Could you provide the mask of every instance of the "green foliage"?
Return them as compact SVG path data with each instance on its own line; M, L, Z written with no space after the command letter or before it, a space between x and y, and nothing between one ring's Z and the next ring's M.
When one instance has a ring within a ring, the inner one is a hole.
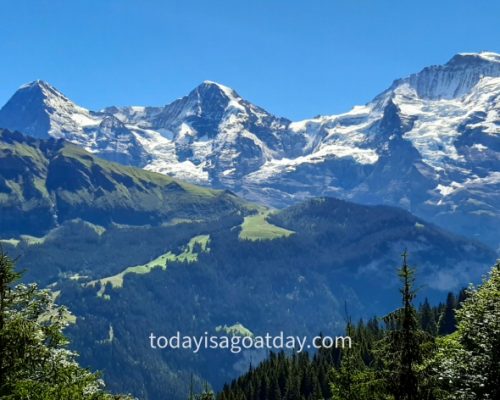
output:
M398 272L403 285L400 290L402 297L402 307L386 317L386 322L389 328L382 343L383 359L384 366L383 373L389 391L396 400L411 400L419 398L419 378L417 374L417 365L423 360L421 348L425 337L418 324L417 313L413 304L416 294L414 290L415 271L407 264L407 255L406 251L403 255L403 264Z
M462 292L457 296L448 295L447 304L453 304L452 314L456 315L457 330L446 336L437 336L437 324L448 313L446 303L433 307L426 301L416 310L412 305L415 295L413 288L413 271L407 264L405 259L399 273L402 280L402 307L383 319L384 325L380 327L377 319L369 320L366 324L361 320L356 326L348 322L346 332L352 339L353 347L349 349L322 349L312 358L304 354L289 356L282 353L277 355L273 354L256 368L226 386L218 395L218 400L245 400L262 399L285 400L293 399L366 400L397 400L404 399L427 400L458 400L498 399L500 395L500 263L494 267L490 275L478 289L469 289L466 296ZM462 298L462 303L450 302L450 298Z
M448 392L446 399L459 399L463 400L482 399L500 399L500 263L496 263L489 276L478 289L469 289L467 297L456 314L457 324L457 329L456 333L442 339L439 343L438 351L432 360L439 378Z
M67 348L69 343L62 331L68 324L68 310L55 304L53 294L47 290L39 290L36 285L15 284L20 275L15 272L13 260L0 249L0 398L12 400L104 400L118 398L104 392L103 383L98 376L80 367L76 361L77 354Z
M438 323L438 333L441 335L446 335L451 333L455 331L457 322L455 316L455 310L457 307L457 300L453 293L448 293L448 294L444 310Z
M43 285L53 284L55 276L61 277L55 289L62 293L57 301L67 305L77 316L77 323L67 329L82 364L103 371L105 382L114 391L132 393L140 398L166 396L171 399L186 398L190 372L194 372L198 390L203 379L218 387L231 380L242 370L228 369L239 360L223 352L209 352L193 357L187 352L151 351L144 340L151 332L174 332L182 326L185 333L214 332L217 326L230 326L238 321L255 333L284 331L314 336L320 329L330 332L341 332L342 313L332 299L350 295L343 288L355 287L361 303L367 307L374 305L370 300L398 296L379 292L380 278L370 274L370 279L359 279L353 275L368 259L389 251L385 244L386 237L373 232L371 219L365 214L364 221L353 219L353 230L361 237L369 236L378 244L375 249L352 246L343 239L344 226L351 218L345 218L343 213L352 215L349 204L334 204L327 208L335 211L336 219L326 213L318 222L324 223L325 231L308 231L307 217L295 227L296 233L290 237L255 241L239 240L238 232L244 216L234 216L213 222L183 223L150 227L112 226L100 231L83 220L68 221L46 235L43 243L31 244L24 241L10 251L21 255L19 266L28 270L25 276L26 281L36 281ZM210 235L209 252L200 251L201 243L192 247L198 255L197 263L169 262L167 272L155 267L146 275L125 274L123 288L111 291L108 285L104 297L96 298L96 289L83 286L86 282L116 275L129 266L146 265L160 254L181 254L190 240L200 234ZM424 252L415 252L411 258L417 265L432 260L435 266L448 247L432 246ZM414 221L393 219L388 208L383 224L394 227L394 237L408 229L413 229ZM469 257L457 243L452 246L460 250L447 260L457 260ZM113 343L107 342L110 324L114 331ZM439 318L441 311L433 308L433 318ZM374 356L364 351L367 364ZM350 305L356 316L359 311L355 304ZM375 347L366 341L363 347ZM435 243L432 235L425 240ZM438 242L446 246L446 239ZM289 313L276 311L290 309Z

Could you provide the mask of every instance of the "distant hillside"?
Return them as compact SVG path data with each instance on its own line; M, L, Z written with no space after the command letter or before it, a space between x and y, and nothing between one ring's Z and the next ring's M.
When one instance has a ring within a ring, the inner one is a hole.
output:
M338 333L343 327L345 302L353 317L382 315L398 304L395 272L402 249L408 248L418 273L419 296L440 300L446 291L459 288L471 281L477 281L497 255L485 246L444 232L402 210L389 207L368 207L331 199L317 199L274 215L249 217L234 215L206 222L193 221L153 226L126 226L113 224L104 227L80 220L66 221L42 237L24 235L1 240L3 247L14 256L20 256L19 267L28 271L24 279L52 286L60 295L60 302L69 306L77 318L69 333L84 365L103 371L104 377L112 390L133 393L140 398L182 400L186 398L192 372L197 383L207 380L217 388L247 370L250 362L257 363L265 354L258 352L244 352L236 355L223 351L207 351L194 355L189 351L157 351L150 349L146 338L151 332L168 335L180 331L184 334L200 335L204 332L216 334L218 327L240 326L256 334L286 332L291 335Z
M428 249L426 260L430 261L433 246L437 246L446 252L456 254L467 251L469 260L472 254L468 252L474 248L479 252L487 248L478 242L457 236L402 209L389 206L368 206L332 198L324 197L311 199L276 213L268 220L282 227L298 233L296 240L304 241L310 241L312 246L319 248L328 247L329 251L335 255L335 264L341 265L346 261L346 257L360 258L360 262L376 259L387 251L387 246L402 249L407 245L414 248L417 243L420 250Z
M132 225L158 224L183 220L208 220L247 211L248 207L246 203L227 191L207 189L180 181L167 176L105 161L72 144L57 139L39 140L18 133L0 129L0 206L2 210L0 221L3 234L41 234L70 219L80 218L90 222L106 226L112 223Z

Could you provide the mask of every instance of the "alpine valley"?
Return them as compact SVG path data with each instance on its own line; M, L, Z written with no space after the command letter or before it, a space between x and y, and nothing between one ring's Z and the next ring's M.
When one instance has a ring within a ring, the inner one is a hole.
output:
M248 335L284 332L288 335L338 334L345 327L345 308L355 318L383 315L398 305L396 269L403 249L407 249L417 270L420 302L427 296L433 303L470 282L477 282L495 261L499 247L500 203L500 54L459 54L442 66L434 66L398 81L367 105L355 107L345 114L294 122L275 116L241 98L234 90L213 82L204 82L186 96L163 107L109 107L97 112L80 107L46 82L38 81L22 86L0 111L0 246L18 260L18 267L25 270L24 280L52 289L59 302L73 311L68 333L83 365L100 370L110 389L150 400L185 400L191 381L198 387L206 380L217 389L266 357L266 352L192 351L151 349L149 339L152 332L158 335L221 333Z

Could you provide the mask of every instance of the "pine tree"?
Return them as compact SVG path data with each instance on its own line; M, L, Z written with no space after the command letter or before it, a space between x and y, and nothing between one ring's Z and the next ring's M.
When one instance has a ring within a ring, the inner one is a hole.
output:
M277 379L276 376L274 376L271 387L270 400L281 400L281 390Z
M402 297L402 308L387 317L386 318L387 325L391 327L385 339L385 370L386 380L390 391L396 400L413 400L418 399L418 394L419 384L416 368L418 364L422 360L421 345L423 336L421 331L419 330L416 311L413 304L416 294L413 288L414 284L414 270L409 267L407 260L408 256L406 251L402 254L403 264L398 273L402 283L402 287L400 290Z
M468 292L466 288L462 288L464 289L461 289L458 295L457 300L457 308L460 308L461 304L466 300L468 296Z
M431 335L436 335L437 328L436 325L436 317L434 312L427 298L425 298L424 302L421 306L419 310L419 316L421 329L430 334Z
M451 333L456 330L456 324L455 311L457 307L457 300L453 293L448 293L445 307L439 321L438 333L441 335L446 335Z
M115 398L102 390L102 383L97 376L80 367L76 361L77 354L67 349L68 341L62 332L69 322L69 310L54 304L54 294L47 290L39 290L36 285L15 284L20 276L14 269L14 261L0 249L0 397L15 400L27 399L34 400L98 400Z
M332 399L337 400L350 400L354 399L354 380L355 368L360 367L360 360L358 359L358 355L355 351L355 348L346 348L341 350L340 366L331 370L330 388L332 395ZM354 337L354 328L350 320L348 320L346 330L346 335L352 338Z

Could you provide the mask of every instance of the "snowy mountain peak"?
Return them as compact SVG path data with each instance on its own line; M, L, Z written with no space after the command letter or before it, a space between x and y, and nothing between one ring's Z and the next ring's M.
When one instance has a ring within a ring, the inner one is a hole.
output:
M389 91L394 91L399 88L406 86L414 90L417 96L422 99L434 100L459 98L469 93L474 86L484 77L500 77L500 55L492 52L484 52L480 53L464 53L458 54L453 57L444 65L435 65L428 67L417 73L413 74L406 78L395 81Z
M61 92L49 83L45 81L41 80L36 80L29 83L22 85L15 94L14 96L31 96L34 101L45 101L43 102L58 101L57 99L65 103L69 103L74 104Z
M45 138L49 136L58 137L64 137L81 133L82 127L99 124L88 110L78 106L53 86L43 80L37 80L20 87L9 100L0 111L0 126L13 130L18 130L36 137Z
M226 96L231 97L236 97L240 98L240 97L235 91L235 90L229 87L213 81L207 80L203 81L197 88L197 89L202 90L218 90L226 95Z
M52 90L56 90L54 87L47 82L43 80L36 80L22 85L19 89L20 90L33 89L37 89L37 88L41 90L46 89Z
M18 90L48 90L62 95L62 93L55 88L55 87L45 80L38 79L24 84L19 87Z
M209 88L214 88L218 89L222 91L233 91L233 89L227 86L217 82L209 80L204 80L202 83L197 86L197 88L204 88L202 87Z
M460 53L455 56L450 61L450 62L455 59L469 60L473 59L477 60L481 60L487 62L500 63L500 54L492 52L481 52L477 53Z
M195 103L198 108L198 112L203 112L207 110L212 111L214 110L212 105L215 104L217 108L221 108L225 109L230 106L240 109L244 108L241 104L243 100L236 91L229 87L212 81L205 81L192 91L191 91L187 97L190 101L190 103Z

